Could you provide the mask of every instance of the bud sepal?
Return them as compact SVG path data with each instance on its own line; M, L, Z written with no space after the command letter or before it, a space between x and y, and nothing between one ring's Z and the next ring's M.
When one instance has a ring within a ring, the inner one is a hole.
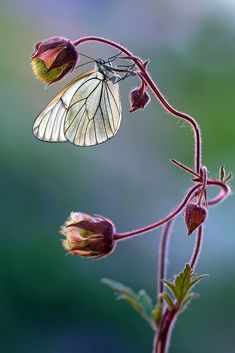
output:
M186 207L185 212L185 221L188 231L188 235L189 235L205 221L207 217L207 209L204 207L195 203L196 202L189 202Z
M150 96L149 95L146 91L146 87L144 83L143 83L141 87L133 89L130 93L129 97L130 101L130 107L129 112L133 112L140 109L144 109L147 104L148 104L150 100Z
M72 212L69 218L61 228L60 233L64 235L66 238L63 242L63 247L67 250L69 254L73 254L78 255L84 257L95 258L99 258L105 256L109 254L114 250L115 244L114 235L116 230L114 224L109 220L101 216L91 216L85 213L76 212Z
M32 70L36 77L44 83L49 84L56 82L63 78L68 72L73 70L76 64L78 59L78 55L75 47L73 43L69 40L65 38L61 37L56 37L47 39L36 44L34 51L31 57Z

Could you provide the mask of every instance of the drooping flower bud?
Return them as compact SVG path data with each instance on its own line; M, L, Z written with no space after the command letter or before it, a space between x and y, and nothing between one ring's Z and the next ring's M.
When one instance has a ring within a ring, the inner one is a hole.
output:
M143 109L146 105L149 102L150 98L149 94L148 94L143 86L142 87L136 88L130 92L130 97L129 95L130 101L130 107L129 112L133 112L139 109Z
M32 68L33 72L37 78L46 84L50 84L60 80L70 71L72 71L78 59L78 55L75 47L72 42L65 38L59 37L55 37L36 43L34 51L31 56L31 60Z
M204 222L207 216L207 209L204 207L197 204L193 202L189 202L186 207L185 212L185 221L188 231L188 235L189 235L198 227Z
M105 256L111 253L114 248L115 244L114 236L115 232L115 227L113 223L109 220L101 216L91 216L87 214L83 213L76 212L72 212L69 218L62 227L60 232L67 238L63 241L63 245L66 250L71 254L79 255L83 257L98 258Z

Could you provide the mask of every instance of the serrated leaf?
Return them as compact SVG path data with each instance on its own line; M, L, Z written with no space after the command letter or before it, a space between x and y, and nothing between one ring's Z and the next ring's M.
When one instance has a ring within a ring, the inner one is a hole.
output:
M178 292L177 292L175 284L173 283L163 279L162 281L163 281L166 286L170 289L174 297L177 298L178 294Z
M182 302L184 300L191 289L195 284L204 278L208 276L206 275L196 276L189 264L186 264L184 270L181 272L176 276L175 277L173 282L168 281L164 280L163 281L168 288L169 288L172 293L174 297L178 302Z
M153 311L153 305L152 300L148 294L147 294L145 290L141 289L137 294L137 299L142 308L144 312L147 317L151 317L152 309Z
M188 294L187 294L184 300L182 301L181 306L181 312L187 308L187 307L191 302L191 301L199 296L199 294L192 292Z
M205 275L201 275L197 277L193 280L192 280L190 285L190 289L197 283L203 279L209 276L206 274Z
M142 309L139 303L138 304L137 296L134 291L130 288L118 282L107 278L104 278L100 281L105 284L111 288L116 292L117 298L118 299L124 299L130 303L139 313Z
M152 312L152 317L154 321L157 325L159 324L162 316L162 312L163 308L162 301L160 300L158 300Z
M193 272L189 264L186 264L184 270L176 276L175 281L176 290L178 294L178 295L177 299L180 301L183 299L190 288L190 283Z
M155 326L153 321L152 316L153 307L152 300L145 290L141 290L137 293L136 293L130 288L120 283L113 280L106 278L104 278L100 281L105 284L111 288L116 292L117 298L118 299L124 299L148 322L153 329L155 329Z
M173 308L174 306L174 304L170 296L165 292L163 293L162 293L161 297L164 299L167 304L168 304L169 308Z

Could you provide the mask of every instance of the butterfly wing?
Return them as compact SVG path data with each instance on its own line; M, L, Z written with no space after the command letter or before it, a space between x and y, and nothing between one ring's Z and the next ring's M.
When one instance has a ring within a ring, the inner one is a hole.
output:
M65 122L64 134L67 140L72 143L79 146L90 146L102 143L111 138L115 135L119 128L121 120L121 107L118 84L113 82L111 79L106 79L103 73L97 71L90 76L77 90L74 94L70 102L70 105L66 113Z
M65 117L73 96L79 89L89 78L94 72L94 70L81 75L77 78L68 85L52 100L48 104L41 112L36 119L33 125L33 135L37 138L42 141L51 142L66 142L67 140L64 134Z

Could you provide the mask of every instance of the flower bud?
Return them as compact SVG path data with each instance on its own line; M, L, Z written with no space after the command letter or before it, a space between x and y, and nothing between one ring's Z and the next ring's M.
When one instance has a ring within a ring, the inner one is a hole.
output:
M188 231L188 235L189 235L198 227L204 222L207 216L207 209L193 202L189 202L186 207L185 212L185 221Z
M150 96L149 95L143 87L139 87L141 88L136 88L133 90L131 92L129 97L131 106L130 107L129 112L133 112L139 109L143 109L149 101L150 100Z
M39 42L35 45L35 49L31 57L32 61L31 60L32 68L33 72L37 78L46 84L50 84L60 80L70 71L72 71L78 59L78 55L75 47L72 42L65 38L59 37L55 37Z
M87 214L83 213L76 212L72 212L69 218L62 227L60 232L67 238L63 241L63 245L66 250L71 254L79 255L83 257L98 258L102 257L111 253L114 248L115 244L114 236L115 232L115 227L111 221L101 216L91 216Z

